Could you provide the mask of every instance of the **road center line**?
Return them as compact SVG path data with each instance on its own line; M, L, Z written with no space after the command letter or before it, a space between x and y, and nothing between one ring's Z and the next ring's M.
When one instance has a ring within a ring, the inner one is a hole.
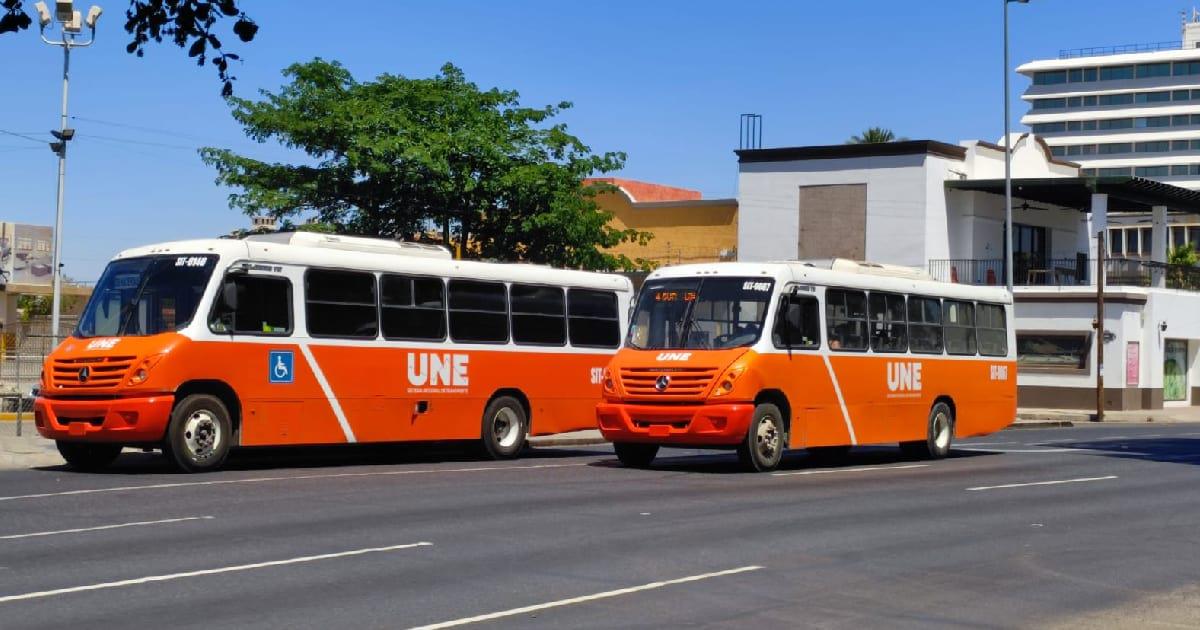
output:
M20 594L0 597L0 604L17 601L36 599L75 593L174 580L178 579L264 568L375 553L396 551L432 545L431 541L372 548L365 548L341 552L300 557L288 559L169 574L151 576L58 589Z
M807 475L860 472L891 470L898 470L920 468L929 466L929 464L907 464L909 465L847 468L821 469L808 470L789 472L781 472L773 473L773 476L784 476Z
M972 487L966 488L967 491L976 491L1034 486L1054 485L1115 479L1119 477L1115 475L1107 475L1109 476L1079 478L1063 480L1058 480L1034 482Z
M691 582L760 570L765 567L753 565L733 569L656 582L588 595L554 601L492 613L415 627L410 630L434 630L460 626L554 608L609 598Z
M194 482L183 482L75 490L56 492L9 496L0 496L0 502L53 497L115 492L176 488L185 487L253 483L296 480L408 475L446 473L490 472L512 470L526 470L586 466L587 462L566 464L550 464L523 466L495 466L449 469L433 469L323 474L302 475L289 477L280 476Z
M150 521L142 521L108 525L31 533L7 535L0 536L0 540L10 540L45 536L116 529L130 527L175 523L199 520L212 520L214 516L194 516Z

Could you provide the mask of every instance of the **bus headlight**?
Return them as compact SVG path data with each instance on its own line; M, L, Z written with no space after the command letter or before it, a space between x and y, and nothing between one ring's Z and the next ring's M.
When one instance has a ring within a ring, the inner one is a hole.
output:
M730 368L722 375L712 393L711 397L718 397L726 395L733 391L735 382L745 371L745 365L739 365Z
M145 358L135 369L127 383L130 386L135 386L141 384L148 378L150 370L163 358L164 354L155 354Z
M614 394L616 393L615 382L613 378L611 370L609 368L605 368L603 374L603 389L605 393Z

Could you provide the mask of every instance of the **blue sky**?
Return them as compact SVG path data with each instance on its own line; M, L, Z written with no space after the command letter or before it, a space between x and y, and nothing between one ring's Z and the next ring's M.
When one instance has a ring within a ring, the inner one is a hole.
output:
M569 100L576 104L562 118L595 151L623 150L629 157L621 176L699 189L708 197L735 197L738 116L747 111L764 115L764 147L838 143L869 125L882 125L910 138L996 140L1002 133L1001 2L996 0L710 2L706 1L440 1L432 2L243 1L262 29L254 42L243 45L227 32L222 39L244 59L235 69L239 96L278 87L283 66L318 56L343 62L361 81L385 72L416 77L432 76L446 60L459 65L479 86L517 89L529 106ZM196 157L195 146L227 147L266 159L287 159L288 151L247 141L229 115L212 67L197 68L173 45L151 46L142 60L125 53L124 0L99 0L105 7L95 47L73 53L70 108L78 134L69 159L63 257L67 276L93 280L114 252L130 246L165 240L218 235L249 222L227 206L225 190L213 185L213 172ZM1010 5L1012 64L1055 55L1063 48L1178 40L1181 3L1162 0L1033 0L1027 5ZM58 124L62 55L29 31L0 36L0 129L43 136ZM47 147L0 134L0 220L52 225L54 216L56 159ZM1027 81L1013 75L1013 126L1025 110L1018 98Z

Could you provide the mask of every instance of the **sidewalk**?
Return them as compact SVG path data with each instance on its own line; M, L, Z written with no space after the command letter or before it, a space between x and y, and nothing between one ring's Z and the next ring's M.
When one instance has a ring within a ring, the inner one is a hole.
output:
M1200 406L1168 408L1155 410L1105 411L1104 423L1200 423ZM1056 422L1061 426L1068 426L1072 424L1091 423L1095 422L1095 410L1036 409L1032 408L1020 408L1018 412L1017 424L1045 423L1049 426Z
M22 426L22 436L16 436L16 422L0 421L0 469L25 468L40 466L62 465L63 461L53 442L39 437L30 417Z

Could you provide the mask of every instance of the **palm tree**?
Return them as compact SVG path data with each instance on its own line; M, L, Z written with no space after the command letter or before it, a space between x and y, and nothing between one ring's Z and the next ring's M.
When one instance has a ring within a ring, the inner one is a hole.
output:
M846 141L846 144L865 144L884 143L901 141L905 141L908 139L903 137L898 137L889 129L881 127L870 127L859 135L855 135Z

